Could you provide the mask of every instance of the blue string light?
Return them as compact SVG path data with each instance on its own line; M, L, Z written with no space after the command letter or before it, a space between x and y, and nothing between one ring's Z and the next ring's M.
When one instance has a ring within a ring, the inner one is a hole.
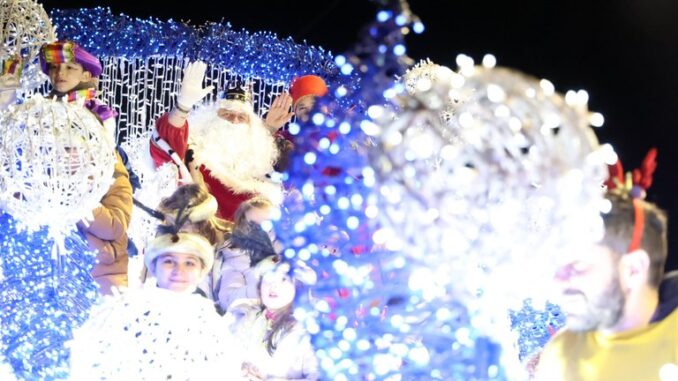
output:
M520 358L524 360L528 359L536 354L541 350L551 337L556 332L564 326L565 322L565 318L557 304L547 303L544 310L535 309L530 300L525 300L522 310L516 311L511 311L510 316L512 328L519 334L518 344Z
M411 62L405 53L402 23L412 15L390 10L378 12L377 21L367 29L367 35L352 51L334 58L344 76L360 75L361 88L336 89L318 101L317 109L329 111L303 125L294 139L296 154L291 161L289 187L300 190L300 196L291 198L277 227L278 237L287 247L285 256L299 258L314 245L317 253L311 255L309 263L318 269L319 281L312 291L313 298L302 302L306 326L312 334L325 379L342 380L365 379L378 380L417 379L502 380L505 374L499 365L500 347L473 327L468 309L461 303L441 303L424 300L421 291L412 290L407 282L416 264L411 253L392 253L374 245L372 238L378 228L371 200L378 196L373 171L369 166L367 152L372 144L366 130L377 128L367 112L369 106L390 103L383 95L393 92L395 76L402 75Z
M84 322L90 308L98 298L97 287L90 274L95 258L85 242L75 233L64 240L67 253L61 253L58 260L51 259L54 242L48 236L46 228L33 233L18 230L15 221L7 214L1 214L0 219L0 267L3 277L0 283L0 320L2 324L0 335L0 348L5 359L18 379L35 380L53 380L67 378L69 352L63 344L72 338L72 328Z
M235 31L228 22L210 22L196 26L172 20L163 21L155 18L143 19L134 18L124 15L114 15L109 8L96 7L91 9L55 9L50 13L60 39L74 39L92 54L99 56L112 56L132 58L143 58L154 55L189 57L225 67L237 74L244 76L263 78L267 80L289 83L294 77L311 73L320 75L330 82L340 79L345 82L347 78L338 78L339 70L331 53L320 47L297 43L291 38L280 39L274 32L249 32L245 30Z

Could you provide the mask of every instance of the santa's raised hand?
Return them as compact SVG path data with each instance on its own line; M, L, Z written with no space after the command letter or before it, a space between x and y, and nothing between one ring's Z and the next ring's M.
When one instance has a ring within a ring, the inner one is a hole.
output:
M179 127L183 125L192 107L204 98L205 96L213 91L214 86L203 87L203 82L207 65L201 61L190 62L185 69L180 92L177 98L176 106L169 115L169 121L172 126Z
M214 86L203 87L203 82L207 65L201 61L194 61L196 62L189 63L185 69L180 92L177 99L177 104L180 111L189 112L192 107L197 103L202 100L205 96L213 91Z

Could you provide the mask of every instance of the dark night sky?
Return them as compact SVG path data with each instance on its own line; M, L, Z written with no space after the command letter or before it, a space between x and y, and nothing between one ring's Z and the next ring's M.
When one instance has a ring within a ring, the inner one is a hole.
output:
M486 52L496 55L499 65L512 67L552 81L561 93L569 89L586 89L590 94L589 108L604 114L606 123L597 131L600 141L612 143L628 170L637 167L648 149L653 146L659 148L658 167L648 198L668 211L670 217L678 216L678 202L674 196L678 191L673 175L678 172L678 150L673 148L678 120L678 30L678 2L671 0L560 0L450 1L410 0L410 7L426 26L424 34L408 36L408 54L416 59L429 57L435 62L455 68L454 59L458 53L464 53L479 61ZM360 28L375 17L377 5L369 0L263 1L258 0L218 1L197 0L181 1L184 6L168 6L166 1L40 1L46 9L90 7L94 4L111 7L114 12L142 18L153 16L162 19L188 20L197 24L207 21L227 20L237 29L270 30L282 37L291 36L296 40L322 46L337 54L346 50L357 40ZM678 269L678 253L669 254L669 268ZM678 221L670 225L670 237L678 237Z

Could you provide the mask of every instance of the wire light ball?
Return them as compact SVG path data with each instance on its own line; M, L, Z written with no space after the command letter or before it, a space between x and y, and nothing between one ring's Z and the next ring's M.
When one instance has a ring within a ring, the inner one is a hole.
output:
M81 219L89 217L109 188L113 178L115 159L115 146L94 114L80 105L61 102L33 96L23 104L13 108L0 116L0 123L5 131L0 138L0 199L3 209L30 230L36 230L41 226L47 226L60 231L68 231Z
M34 0L5 0L0 3L0 19L2 23L2 28L0 31L0 37L3 42L3 53L9 55L20 54L29 60L36 58L39 52L40 48L44 43L54 41L56 37L51 21L41 4Z
M385 227L374 233L374 240L393 250L404 250L411 258L410 290L421 293L425 300L462 301L477 314L473 324L491 335L501 335L496 327L508 327L508 308L520 309L524 299L530 296L544 302L547 280L555 262L555 254L569 244L591 242L600 237L602 225L599 214L607 162L614 160L615 154L609 146L600 146L588 122L589 115L585 100L570 96L566 98L554 92L551 84L510 69L463 66L457 74L424 62L435 75L414 71L416 79L405 77L403 81L410 94L402 96L398 112L383 107L367 111L377 122L376 128L366 129L376 137L376 148L369 153L381 199L379 206Z
M31 90L45 82L47 77L41 72L37 61L40 48L43 44L56 40L56 34L50 19L41 4L34 0L2 0L0 4L0 38L3 44L0 50L0 59L5 59L20 55L26 65L22 78L22 89Z

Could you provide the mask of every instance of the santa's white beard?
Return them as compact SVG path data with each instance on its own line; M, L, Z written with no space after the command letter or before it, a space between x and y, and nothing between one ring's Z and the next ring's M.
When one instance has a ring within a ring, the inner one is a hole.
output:
M250 115L251 124L234 124L217 116L215 108L207 108L192 116L189 122L189 143L194 152L194 156L197 164L204 164L211 172L213 176L219 179L226 178L247 181L254 179L263 179L265 175L273 171L273 165L278 157L278 150L273 137L256 115Z

